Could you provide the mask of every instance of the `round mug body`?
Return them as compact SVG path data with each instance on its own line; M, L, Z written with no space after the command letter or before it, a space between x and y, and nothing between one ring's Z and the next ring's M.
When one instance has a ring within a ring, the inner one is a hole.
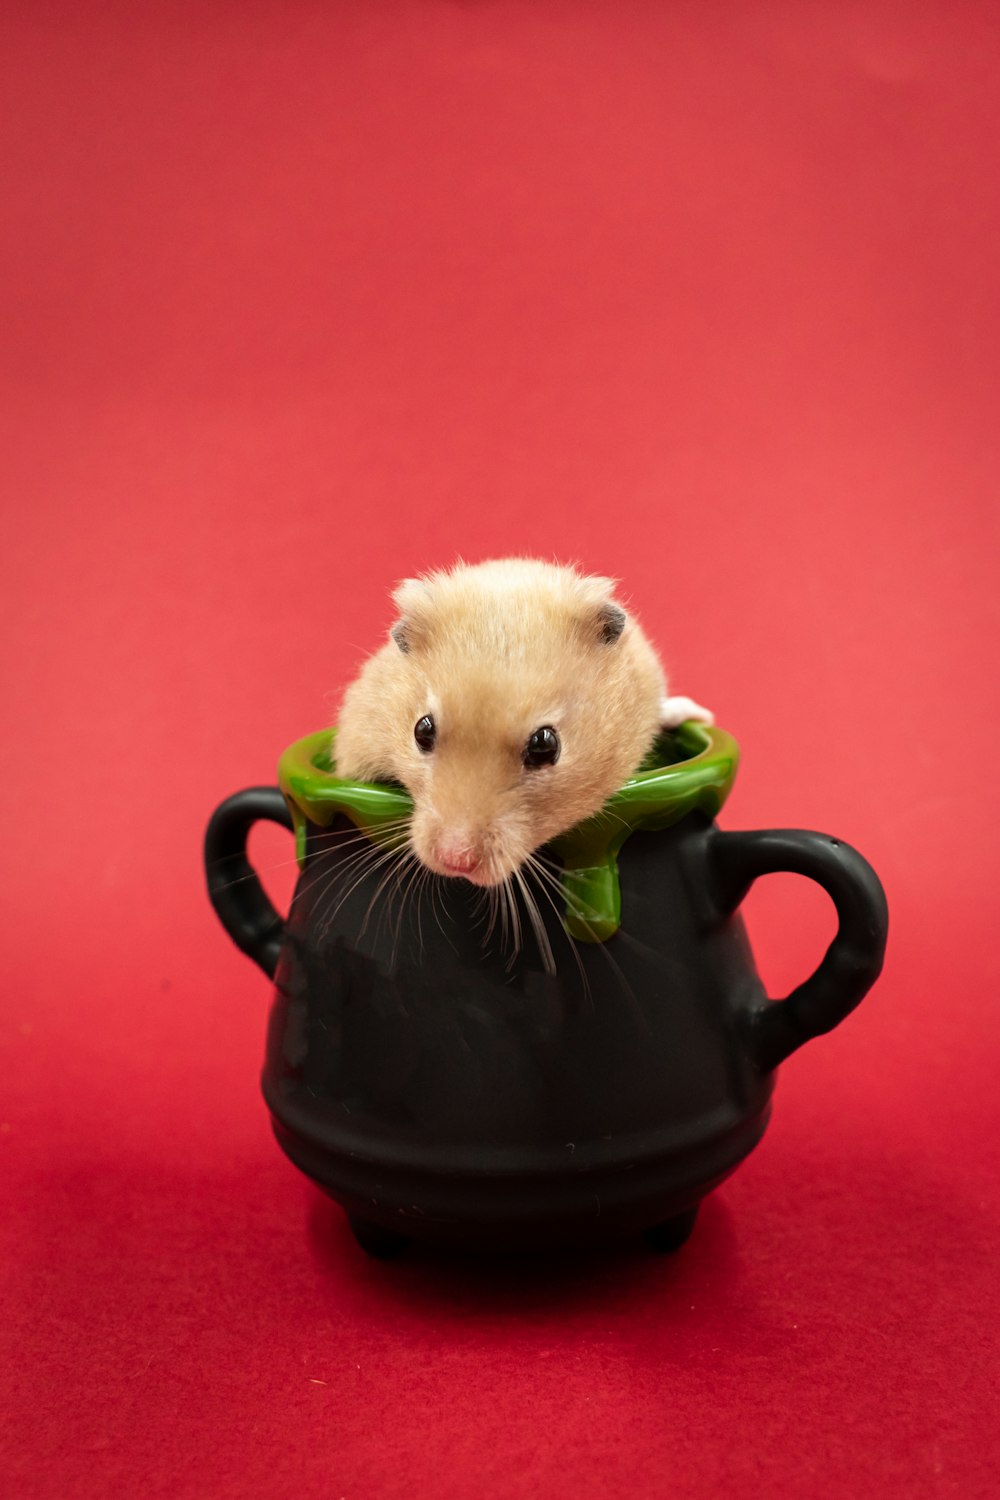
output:
M668 831L633 834L618 857L626 923L607 943L579 943L566 933L560 909L536 886L534 922L520 891L502 917L482 891L461 880L425 881L411 871L387 877L384 860L358 872L357 834L346 820L329 831L309 830L307 860L294 898L277 972L262 1085L279 1141L290 1157L353 1215L412 1237L459 1245L582 1243L651 1228L688 1211L753 1148L766 1126L774 1077L754 1064L744 1042L742 1020L765 1000L738 913L720 919L704 902L710 824L692 816Z
M290 1159L344 1207L364 1248L385 1255L411 1239L458 1247L525 1248L595 1243L643 1231L657 1248L674 1249L690 1233L698 1203L755 1147L768 1123L776 1064L804 1042L839 1023L862 999L880 971L888 926L884 896L872 868L844 842L804 830L722 833L712 817L731 781L737 753L728 735L698 727L680 747L689 758L634 778L600 816L548 850L549 873L527 875L503 895L430 873L375 826L398 791L336 781L311 736L301 780L237 793L218 808L209 825L205 851L210 897L230 936L275 980L262 1083L278 1141ZM738 907L754 878L782 869L818 880L837 906L839 930L817 970L784 1001L768 1000L757 974ZM295 828L301 871L287 921L277 915L246 858L248 830L261 817ZM318 802L300 794L319 777Z

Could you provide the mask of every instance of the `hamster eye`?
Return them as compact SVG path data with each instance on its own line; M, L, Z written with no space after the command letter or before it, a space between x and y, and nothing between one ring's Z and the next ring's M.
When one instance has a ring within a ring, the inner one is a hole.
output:
M558 735L551 726L544 726L535 730L526 742L522 755L523 765L530 770L554 765L559 758L561 747Z
M431 716L425 715L418 720L414 728L414 737L418 746L423 753L430 753L434 748L436 740L436 727Z

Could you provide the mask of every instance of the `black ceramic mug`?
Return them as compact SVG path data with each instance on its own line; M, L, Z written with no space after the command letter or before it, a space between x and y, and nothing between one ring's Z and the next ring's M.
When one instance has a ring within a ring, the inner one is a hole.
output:
M843 841L801 830L721 832L713 820L735 776L738 748L726 732L689 723L659 742L657 761L632 778L603 810L545 851L553 870L537 891L534 918L517 890L503 921L470 883L409 870L400 825L410 805L402 788L343 782L332 773L332 732L301 740L281 759L280 788L251 788L224 801L209 823L205 853L210 898L229 935L275 982L262 1086L278 1141L290 1159L346 1209L359 1242L373 1254L390 1253L410 1239L460 1247L511 1248L590 1243L641 1232L658 1248L676 1248L690 1233L699 1203L755 1147L768 1122L776 1066L805 1041L836 1026L861 1000L880 973L887 932L885 895L870 865ZM784 1001L764 995L737 908L758 875L793 871L817 881L835 902L839 929L818 969ZM301 872L287 921L278 916L246 858L248 831L263 818L295 830Z

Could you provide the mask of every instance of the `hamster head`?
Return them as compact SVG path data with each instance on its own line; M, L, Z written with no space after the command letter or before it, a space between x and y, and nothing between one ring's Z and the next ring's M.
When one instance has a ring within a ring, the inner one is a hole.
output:
M659 661L637 623L614 601L612 581L536 561L508 560L456 568L403 583L393 596L400 613L387 644L371 659L346 694L338 722L337 773L357 779L396 779L406 787L415 803L409 837L412 849L429 870L489 887L503 883L540 846L595 812L640 764L657 734L664 683Z

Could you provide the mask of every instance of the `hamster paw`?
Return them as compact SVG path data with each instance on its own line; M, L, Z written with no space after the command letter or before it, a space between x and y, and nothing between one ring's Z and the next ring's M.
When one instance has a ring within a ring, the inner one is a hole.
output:
M711 726L715 722L713 713L687 697L678 696L662 698L660 708L660 720L662 728L668 730L676 729L686 720L694 720Z

